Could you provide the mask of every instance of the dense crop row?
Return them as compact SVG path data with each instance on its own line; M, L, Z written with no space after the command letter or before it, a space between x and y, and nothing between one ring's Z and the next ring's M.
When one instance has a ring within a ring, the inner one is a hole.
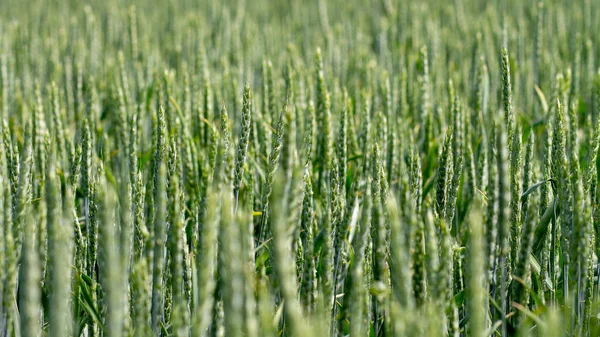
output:
M97 1L5 1L0 4L0 275L0 337L257 336L599 336L600 225L598 169L600 138L599 2L591 0L503 1L392 1L388 0L248 1Z

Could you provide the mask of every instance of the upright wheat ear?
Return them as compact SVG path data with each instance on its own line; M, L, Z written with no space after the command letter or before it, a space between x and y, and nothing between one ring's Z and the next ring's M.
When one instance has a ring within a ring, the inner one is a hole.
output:
M68 335L70 330L71 313L69 309L69 295L71 291L71 278L72 272L70 266L72 259L72 239L73 233L70 229L72 222L71 216L72 204L72 198L70 191L66 193L63 206L60 199L59 181L56 175L55 156L51 154L47 169L46 195L48 243L48 265L47 269L49 284L48 288L52 293L50 300L52 309L49 319L49 336L56 337Z
M471 336L483 336L486 323L487 302L485 300L486 287L485 289L485 278L486 274L481 267L485 265L484 256L484 240L481 213L476 206L470 213L468 222L469 226L469 240L467 250L467 265L469 270L467 292L469 310L472 314L469 320L469 325Z
M198 288L194 303L196 303L196 313L193 318L193 333L201 335L208 326L211 318L211 312L215 300L214 295L216 284L215 276L216 272L217 244L220 217L217 207L209 207L205 216L203 234L196 253L196 260L197 280ZM211 189L207 193L207 203L211 205L218 205L218 193Z
M510 65L510 61L508 52L506 48L502 48L501 56L502 74L502 85L503 83L502 92L502 99L504 110L504 120L507 128L509 143L511 140L514 129L515 119L513 113L511 80Z
M521 196L523 191L522 180L522 161L521 136L519 128L514 131L511 144L510 155L510 206L511 210L510 227L510 243L511 249L509 258L511 270L515 268L516 264L518 251L520 243L519 241L521 236L521 204L522 206Z
M171 291L173 302L173 308L170 317L174 336L183 337L189 335L189 324L190 320L186 297L184 291L183 269L185 248L184 237L184 226L182 217L183 213L181 207L181 196L179 188L179 181L176 175L170 177L169 192L170 199L169 216L169 232L167 236L167 247L170 257L169 269L171 274Z
M30 177L32 170L33 151L32 144L31 125L28 123L25 127L24 143L24 148L21 155L19 166L19 170L18 187L16 191L13 209L13 232L12 234L15 239L16 247L18 251L21 250L24 235L33 235L32 232L26 234L24 227L31 196L31 190ZM34 247L30 247L29 249L34 249ZM33 245L33 241L29 243ZM32 218L30 221L34 221Z
M391 219L390 262L390 269L393 294L402 308L411 309L414 305L414 299L412 293L412 280L410 276L410 254L405 234L406 230L401 219L401 211L397 205L393 197L387 201L388 213Z
M39 311L41 304L41 294L39 286L41 277L40 263L38 259L37 250L34 239L34 230L35 226L34 219L31 213L25 213L25 206L21 206L24 214L19 221L22 221L23 231L22 243L20 256L22 261L19 272L19 284L18 305L20 316L20 328L23 335L34 336L39 336L41 333L39 318Z
M321 188L328 176L328 172L331 167L333 146L332 146L331 123L331 96L327 89L325 81L321 49L319 48L316 53L315 61L316 65L316 92L317 96L316 117L317 127L319 131L317 134L317 142L316 157L319 170L319 176L317 186L317 192L321 194Z
M448 187L453 174L453 154L451 150L451 147L453 136L452 130L447 130L446 137L439 161L436 176L436 181L435 210L439 218L446 218L446 204L448 200Z
M248 151L248 147L250 134L252 114L253 112L252 93L249 85L246 83L244 90L242 114L242 118L235 162L233 187L234 195L234 210L237 211L239 199L239 193L242 183L242 178L244 174L244 168Z
M504 326L506 323L506 314L508 311L508 286L510 271L510 261L509 259L511 234L510 229L510 216L511 212L510 207L509 189L507 185L507 178L508 172L507 167L508 157L506 149L507 145L507 132L503 126L498 128L497 133L496 147L497 155L498 189L498 214L497 218L498 238L498 278L500 279L499 286L497 293L498 298L501 303L501 318ZM506 335L504 328L503 329L503 335Z
M368 238L370 230L371 220L372 197L369 188L366 188L363 201L360 220L358 225L358 230L352 244L353 249L355 253L354 261L350 267L349 274L345 288L349 290L348 302L344 303L344 306L348 306L349 310L350 332L351 336L359 336L364 334L366 330L365 323L364 314L366 310L365 283L365 250L368 244Z
M233 161L231 155L231 133L228 114L225 104L223 102L221 109L220 115L221 119L220 121L221 125L220 131L221 145L220 153L223 179L227 187L230 183L231 185L233 170Z
M271 197L272 204L278 206L273 208L273 256L275 263L275 272L280 283L281 295L287 304L286 317L290 324L290 328L294 335L302 336L304 334L309 333L309 326L303 317L300 304L296 298L296 280L291 252L291 233L286 215L287 207L288 190L285 186L281 173L275 180L273 193Z
M304 188L300 224L300 237L302 246L303 258L302 275L300 287L300 300L306 311L311 312L314 308L316 293L316 272L313 240L314 242L314 227L313 223L314 219L314 209L312 184L310 176L310 172L307 167L304 172Z
M123 288L119 279L123 272L121 267L122 263L118 256L117 245L117 237L115 229L115 205L114 192L109 190L109 186L103 176L98 183L100 217L98 229L98 271L100 283L102 290L105 316L105 328L111 335L118 336L122 336L124 325L124 317Z
M164 255L166 242L167 212L167 207L166 202L167 198L166 185L166 168L164 163L159 163L158 172L156 179L156 200L153 235L154 233L153 252L152 283L152 296L151 309L152 329L155 335L160 333L160 326L164 318L164 288L163 275L165 267L165 259Z
M265 182L263 189L262 202L263 206L260 227L261 225L258 241L258 245L262 244L266 237L270 234L268 214L269 214L269 200L272 190L273 181L279 165L279 160L281 152L283 139L283 135L285 127L285 115L288 111L287 103L285 103L279 116L276 130L273 136L271 151L269 152L268 163Z

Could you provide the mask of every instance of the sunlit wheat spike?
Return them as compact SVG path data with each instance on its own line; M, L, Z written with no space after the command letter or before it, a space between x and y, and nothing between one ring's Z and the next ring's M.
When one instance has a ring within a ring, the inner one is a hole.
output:
M485 271L480 267L484 266L484 240L480 209L474 208L469 215L469 240L467 248L467 265L469 269L467 292L469 310L472 314L469 319L469 325L471 336L482 336L486 328L486 321L487 303L485 299L486 294Z
M20 159L19 170L18 187L15 194L16 198L13 202L13 232L12 234L15 240L15 246L19 252L21 249L21 245L25 231L25 227L24 227L28 209L31 201L31 190L32 188L30 183L31 179L33 155L32 143L31 126L28 122L25 127L25 133L24 137L25 143ZM26 235L33 235L33 233L26 233Z
M504 120L507 126L507 128L509 143L510 144L512 137L513 130L515 119L513 111L512 92L510 61L508 52L506 48L502 48L501 55L502 77L502 100L504 111Z
M23 227L23 233L20 257L21 261L19 272L18 293L18 305L20 324L20 330L23 335L32 336L39 336L41 332L41 325L39 320L41 304L41 293L40 289L41 275L40 263L38 258L34 235L35 221L31 213L26 213L21 219Z
M204 225L198 251L196 253L196 264L198 289L194 301L196 305L193 315L193 322L192 326L194 335L203 335L212 319L212 312L213 304L215 300L214 295L216 284L215 276L217 266L216 262L218 245L217 240L219 229L220 216L218 207L208 207L203 223ZM207 194L207 203L214 206L218 205L218 192L211 189Z
M115 336L121 336L123 332L124 322L123 287L120 278L122 271L122 263L118 257L117 246L118 248L115 226L115 201L113 192L110 192L106 182L102 176L98 184L99 202L99 210L100 214L98 229L98 271L101 289L102 289L102 302L105 307L105 315L104 322L108 333Z
M47 220L48 242L48 265L47 270L49 283L48 287L52 294L50 298L52 310L49 319L49 336L55 337L68 335L71 325L71 310L68 298L71 291L71 281L72 270L71 266L72 256L73 231L71 229L72 221L71 216L72 204L70 192L67 192L64 200L60 199L59 185L53 155L49 161L46 188ZM62 200L65 206L61 205Z
M225 336L238 336L241 332L243 328L244 308L244 303L243 299L244 287L243 259L238 258L242 255L241 247L243 246L237 220L233 215L232 194L228 193L224 193L222 197L220 236L222 244L220 247L219 260L219 274L223 280L223 288L224 314L226 315L225 326Z

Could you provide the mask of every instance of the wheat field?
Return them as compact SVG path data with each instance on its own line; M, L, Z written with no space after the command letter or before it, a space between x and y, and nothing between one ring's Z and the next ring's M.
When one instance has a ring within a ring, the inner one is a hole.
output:
M559 337L600 336L600 192L598 185L600 134L600 2L595 0L418 0L102 0L1 0L0 13L0 337L346 337L509 337Z

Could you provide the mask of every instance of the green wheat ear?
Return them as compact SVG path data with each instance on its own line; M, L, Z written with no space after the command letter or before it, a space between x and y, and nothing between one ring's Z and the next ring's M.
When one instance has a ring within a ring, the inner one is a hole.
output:
M146 294L151 291L150 288L148 265L145 258L142 258L134 263L132 270L132 274L130 283L132 304L132 322L133 336L138 337L146 336L152 333L150 326L150 301Z
M222 277L224 285L223 299L224 303L224 313L227 318L225 321L225 336L238 336L243 329L244 310L243 303L239 298L244 292L244 276L242 259L238 258L242 255L241 247L243 246L239 229L237 223L237 219L233 214L232 196L229 192L222 195L220 235L222 244L220 247L219 260L219 275Z
M438 217L445 218L448 199L448 188L451 183L450 179L452 178L454 169L453 164L453 154L451 148L453 136L453 131L451 129L447 130L444 145L441 152L441 156L439 160L438 167L436 174L435 205L435 210Z
M31 198L30 193L30 177L32 170L33 151L32 144L31 125L28 123L25 127L25 132L24 139L25 143L20 160L19 169L18 187L15 195L16 197L13 201L13 232L12 234L15 240L15 244L18 251L21 249L21 245L25 231L24 227L30 198ZM28 235L32 235L32 233L27 233ZM21 256L19 252L17 256Z
M522 155L521 142L522 144L520 129L517 127L513 132L510 153L510 205L511 210L510 227L510 244L511 248L509 260L511 264L511 268L515 268L518 250L520 244L519 239L521 235L521 204L522 206L521 197L523 191L522 168Z
M566 125L564 109L560 100L556 101L556 114L554 122L552 149L552 166L551 171L557 182L556 184L557 188L555 192L556 193L559 206L564 210L561 214L561 219L565 222L561 229L561 245L564 250L566 262L568 266L570 247L571 230L569 210L572 196L570 192L571 186L569 175L570 175L566 150Z
M424 223L417 217L412 206L406 205L406 209L411 210L408 212L404 212L406 220L410 227L412 235L410 236L411 244L413 248L411 257L413 274L413 289L416 305L419 307L423 305L427 296L427 277L425 264L426 252Z
M502 99L504 110L504 120L507 126L509 141L509 145L512 138L513 130L515 122L515 119L513 111L512 92L511 82L511 78L510 61L508 52L506 48L502 48L501 54L502 76Z
M485 265L484 244L484 233L481 218L481 214L477 208L474 208L469 215L468 223L469 227L469 239L467 249L467 266L469 271L468 276L467 297L468 311L472 314L469 320L469 328L472 336L479 336L483 335L486 327L486 320L487 304L485 300L486 288L485 278L486 274L481 267Z
M64 200L65 208L61 205L59 185L59 181L56 175L56 168L53 155L51 155L47 169L46 195L48 243L48 265L47 270L49 283L48 287L52 294L50 298L52 310L49 319L49 336L55 337L68 335L71 325L71 310L68 298L71 291L70 283L72 270L69 265L72 260L73 234L70 228L72 221L70 214L72 209L70 192L66 193Z
M339 174L341 185L341 192L344 197L346 196L346 180L347 174L348 138L348 116L351 102L350 102L347 91L344 89L343 100L342 104L343 104L341 116L339 117L338 136L336 141L337 153L336 153L338 160Z
M302 314L302 310L296 296L296 280L291 253L291 233L286 213L287 211L287 200L289 190L283 180L283 175L279 174L274 183L274 189L270 199L273 206L273 248L274 270L278 279L282 298L286 301L288 308L285 313L286 317L290 324L290 330L295 335L301 335L309 333L310 327L305 320Z
M501 318L504 324L506 321L505 315L508 311L507 307L508 289L508 280L510 273L510 240L511 236L510 225L510 220L511 212L510 207L509 188L507 185L507 177L509 173L507 169L508 155L506 150L507 146L507 132L503 126L497 128L496 135L496 141L498 184L498 214L497 218L498 238L498 249L497 253L498 257L498 278L500 279L498 291L497 290L498 297L501 302Z
M221 119L219 124L221 124L220 131L221 142L222 146L220 151L222 159L222 164L223 168L222 171L224 183L227 185L231 183L233 171L233 160L231 154L231 135L230 124L228 114L225 103L223 101L220 114Z
M244 88L243 104L242 113L242 117L237 149L235 162L233 187L234 195L234 209L237 211L239 199L239 193L242 183L242 178L244 174L244 166L248 152L248 148L253 110L252 101L252 93L249 85L247 83Z
M193 333L201 335L211 322L212 318L212 309L215 301L214 294L216 286L216 282L215 278L217 265L216 263L217 253L217 240L219 229L220 216L217 207L208 207L203 224L204 224L202 232L201 241L196 252L196 264L198 289L194 302L197 303L192 325ZM207 204L213 205L217 205L218 201L218 195L215 190L210 189L207 193Z
M124 325L124 316L123 287L119 278L123 274L122 264L118 256L117 247L117 234L115 230L115 216L114 212L116 201L114 197L114 192L110 190L105 178L101 177L98 185L100 218L98 228L98 271L104 308L105 316L105 325L107 332L115 336L122 336Z
M406 230L401 219L401 211L393 197L390 197L387 203L388 213L391 219L390 226L391 233L390 246L390 269L393 295L395 300L399 303L400 307L410 310L414 305L414 299L412 295L412 280L410 276L410 254L405 234Z
M316 157L319 170L319 178L317 182L317 193L321 194L321 187L327 178L329 169L331 168L333 145L332 147L331 114L331 93L328 92L325 81L322 56L320 48L317 48L315 59L316 87L317 102L316 109L316 125L320 131L317 133L316 152Z
M262 202L263 205L261 221L260 235L257 241L258 245L262 244L266 237L270 234L268 214L269 214L269 200L272 190L273 181L279 165L279 161L281 152L286 120L285 116L288 111L288 105L285 103L280 114L276 130L273 136L272 146L269 155L266 177L263 189Z
M152 294L151 309L152 329L155 334L159 333L161 323L164 318L164 292L163 275L165 267L164 254L166 242L167 212L166 199L167 201L166 180L166 168L164 163L160 163L157 176L155 182L156 189L154 225L153 232L154 237L153 248L152 279Z
M18 305L20 320L20 329L22 334L32 336L39 336L41 331L39 319L39 315L41 304L41 294L39 285L41 280L41 270L34 238L35 221L31 213L25 213L18 221L22 221L23 233L20 257L21 257L21 263L19 272L18 293Z
M518 282L513 284L513 289L512 296L513 300L523 305L527 305L527 301L525 287L529 282L530 273L529 266L529 257L531 253L533 241L534 227L538 221L539 215L537 211L539 207L539 196L535 193L529 197L526 219L521 232L521 240L518 255L516 256L516 262L513 274L518 278ZM517 322L521 320L521 318L517 318Z
M303 258L304 263L302 269L302 275L300 287L300 299L303 306L309 313L314 309L316 284L316 272L313 241L314 239L313 227L314 215L313 192L309 168L307 167L304 172L304 188L300 224L300 237L302 246Z
M364 319L364 314L366 311L366 290L364 286L365 280L365 266L366 254L365 250L368 244L368 237L371 230L371 209L373 202L370 188L366 188L365 191L361 216L356 233L352 242L352 246L355 254L353 263L351 264L347 280L348 300L344 305L349 307L350 332L352 336L358 336L363 335L366 330Z

